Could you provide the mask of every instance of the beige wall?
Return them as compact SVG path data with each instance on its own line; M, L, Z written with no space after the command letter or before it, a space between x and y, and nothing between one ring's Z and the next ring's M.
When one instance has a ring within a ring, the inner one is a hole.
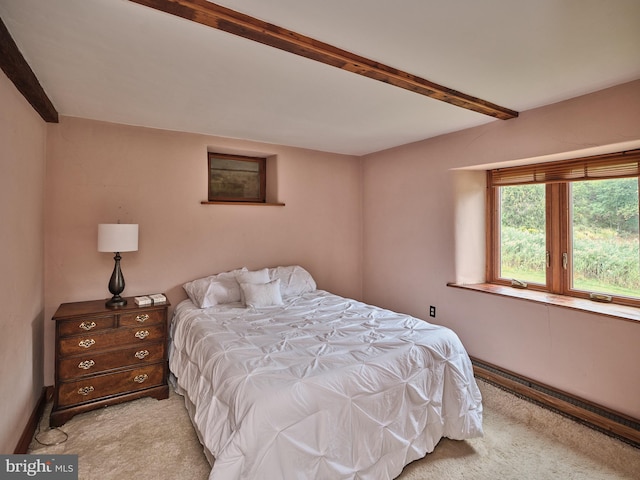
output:
M364 227L363 288L365 301L405 312L427 319L429 304L438 307L434 322L452 327L460 336L471 355L633 416L640 419L640 324L522 301L446 287L447 282L468 280L483 274L484 249L483 182L481 173L457 172L452 169L554 154L607 145L640 140L640 80L628 84L525 113L516 119L496 122L368 156L363 161Z
M2 253L2 268L0 278L0 303L2 307L0 318L0 405L2 419L0 423L0 453L8 454L13 452L42 391L43 383L43 311L44 307L43 288L43 189L44 184L46 127L45 123L31 107L4 74L0 72L0 222L0 249Z
M253 268L278 265L300 264L312 273L320 288L356 298L361 297L361 162L359 158L222 138L134 127L66 117L61 117L61 123L49 127L46 188L45 315L49 320L61 302L108 298L107 284L113 267L113 255L97 252L97 224L119 222L139 224L139 252L122 253L122 268L126 282L125 296L165 291L173 305L186 297L181 286L185 282L202 276L243 266ZM200 205L207 195L207 149L224 153L269 155L274 163L271 198L287 206ZM45 382L53 384L54 328L49 321L45 330Z

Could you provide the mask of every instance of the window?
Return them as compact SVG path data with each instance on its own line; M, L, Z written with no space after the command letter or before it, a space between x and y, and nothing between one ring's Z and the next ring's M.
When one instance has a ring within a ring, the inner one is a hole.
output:
M208 153L208 167L209 171L208 182L208 198L210 202L216 201L235 202L253 202L264 203L266 198L266 158L252 157L212 153Z
M619 153L564 161L491 170L488 174L487 282L601 301L640 306L639 192L640 149Z

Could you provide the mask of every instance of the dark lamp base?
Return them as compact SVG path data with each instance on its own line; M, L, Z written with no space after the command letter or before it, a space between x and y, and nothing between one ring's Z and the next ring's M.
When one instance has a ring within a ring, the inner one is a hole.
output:
M114 295L111 299L106 302L105 305L108 308L115 308L124 306L127 304L127 300L123 298L118 295Z
M113 272L110 279L108 287L111 294L114 296L104 304L108 308L116 308L126 306L127 301L119 295L124 291L125 285L124 278L121 271L120 264L121 258L119 252L116 252L114 258L115 263Z

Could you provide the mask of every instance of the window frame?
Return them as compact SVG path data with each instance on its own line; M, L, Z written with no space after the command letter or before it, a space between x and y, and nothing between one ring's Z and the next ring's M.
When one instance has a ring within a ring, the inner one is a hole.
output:
M266 203L266 157L255 157L239 155L223 154L212 152L208 152L207 158L208 160L208 171L207 175L208 185L207 189L208 193L208 202L243 203ZM258 165L257 180L257 186L260 195L255 197L241 196L232 196L226 195L216 192L212 189L212 160L220 159L233 162L244 163L255 163Z
M528 283L525 288L548 293L598 301L603 300L591 298L592 292L572 288L572 250L570 215L570 183L585 180L628 178L637 177L640 186L640 149L611 154L540 164L501 168L487 171L486 278L488 283L523 288L513 284L511 280L499 277L500 267L500 196L497 189L502 186L541 183L546 185L545 213L546 217L546 242L547 260L545 285ZM610 295L610 303L640 307L640 298L635 298ZM563 253L567 258L567 268L563 268ZM496 183L495 175L500 178Z

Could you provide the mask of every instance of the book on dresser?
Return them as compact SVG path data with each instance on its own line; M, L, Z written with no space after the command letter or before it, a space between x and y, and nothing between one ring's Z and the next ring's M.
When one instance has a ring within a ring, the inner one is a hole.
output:
M167 354L167 310L170 305L168 301L160 304L137 305L134 298L128 298L127 305L116 308L106 308L104 299L92 301L68 303L61 304L52 319L56 323L55 346L55 386L53 407L50 418L51 427L60 426L77 414L102 407L147 396L163 399L169 396Z

